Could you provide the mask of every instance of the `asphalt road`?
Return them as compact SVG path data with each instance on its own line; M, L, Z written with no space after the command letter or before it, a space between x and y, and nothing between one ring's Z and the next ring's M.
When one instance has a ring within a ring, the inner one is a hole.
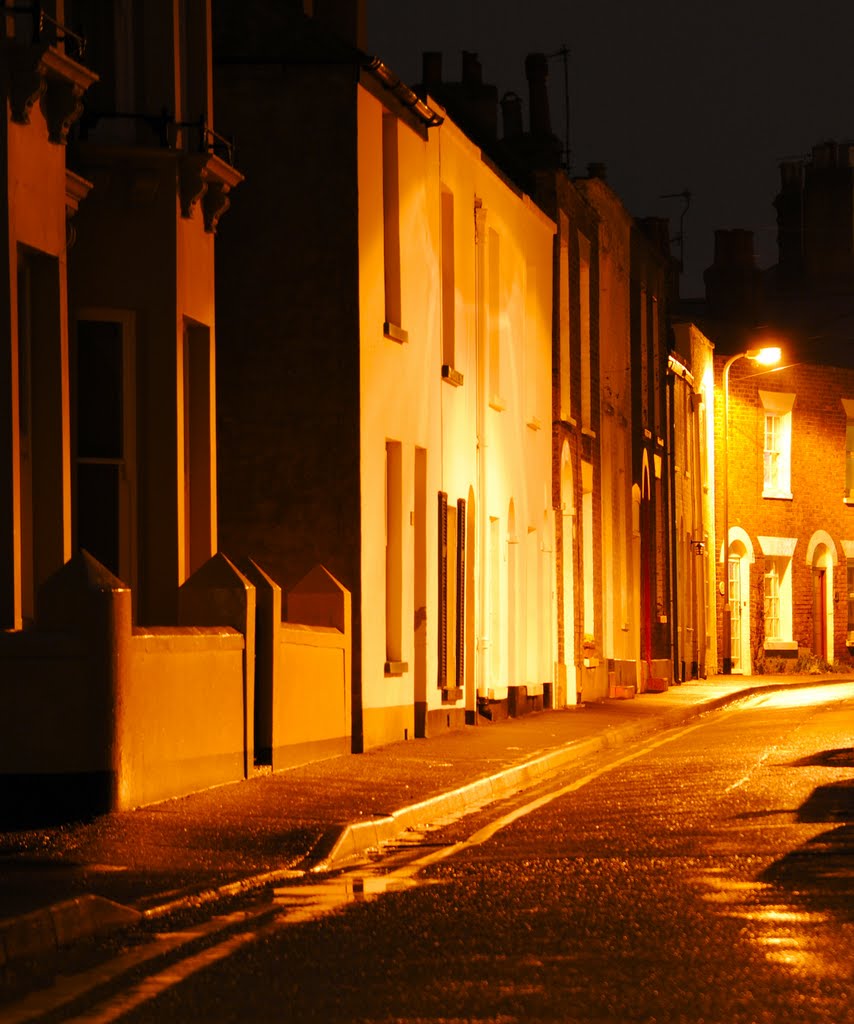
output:
M77 976L77 998L31 1005L29 1017L0 1012L0 1020L175 1022L502 1022L753 1024L854 1023L854 749L854 683L759 696L606 757L591 759L535 790L420 836L367 869L325 879L299 880L214 918L177 922L171 930L139 936L135 945L104 951ZM64 979L70 997L75 978Z

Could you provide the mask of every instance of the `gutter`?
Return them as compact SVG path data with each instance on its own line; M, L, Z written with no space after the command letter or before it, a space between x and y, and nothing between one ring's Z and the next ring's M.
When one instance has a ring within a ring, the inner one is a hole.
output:
M373 57L365 55L362 61L362 67L368 72L387 90L391 92L398 100L421 120L427 128L440 126L445 119L434 110L424 101L408 86L378 57Z

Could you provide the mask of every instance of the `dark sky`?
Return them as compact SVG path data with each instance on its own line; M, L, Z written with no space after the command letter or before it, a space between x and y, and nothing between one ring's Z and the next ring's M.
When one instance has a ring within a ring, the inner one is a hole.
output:
M779 184L779 160L809 153L814 143L827 139L854 140L854 5L847 0L815 0L800 4L767 0L590 0L435 0L421 5L400 0L368 0L368 48L410 85L421 78L421 51L442 50L446 80L459 80L461 50L478 52L485 81L528 99L523 60L528 52L554 53L565 43L569 48L570 130L573 174L584 174L590 161L605 162L609 182L634 216L671 216L672 235L677 232L681 200L660 200L661 195L690 189L693 199L685 222L686 266L681 293L688 298L702 293L702 271L712 260L714 228L746 228L754 230L758 263L763 269L776 261L774 197ZM557 58L550 63L551 109L554 131L564 135L563 66Z

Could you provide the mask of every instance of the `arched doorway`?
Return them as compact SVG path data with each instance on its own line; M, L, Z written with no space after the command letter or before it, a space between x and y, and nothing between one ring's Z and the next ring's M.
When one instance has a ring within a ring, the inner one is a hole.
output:
M832 663L834 654L833 571L838 559L835 543L826 531L816 531L811 538L807 550L807 563L811 571L812 607L812 653L823 660Z
M736 674L750 674L752 670L751 648L750 567L754 560L753 546L748 534L741 527L731 527L729 537L729 548L726 571L728 575L731 616L731 673Z

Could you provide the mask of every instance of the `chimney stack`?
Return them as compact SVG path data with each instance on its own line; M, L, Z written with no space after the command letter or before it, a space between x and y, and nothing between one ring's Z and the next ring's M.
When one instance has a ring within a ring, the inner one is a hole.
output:
M425 51L422 55L422 83L429 92L442 84L442 53L438 51Z
M465 86L478 86L482 85L482 67L477 54L469 51L462 51L462 81Z
M367 44L366 17L366 0L304 0L304 9L307 13L311 9L314 18L332 32L356 48L364 50Z
M745 324L756 324L761 304L761 274L755 263L753 232L745 229L715 230L714 260L712 265L703 272L707 304L713 317Z
M521 137L523 133L522 112L522 101L520 96L514 92L508 92L501 98L501 103L503 122L503 139L516 139Z
M532 136L551 136L551 128L547 85L548 71L547 57L542 53L534 53L527 56L525 62L525 69L529 90L529 100L530 132Z

